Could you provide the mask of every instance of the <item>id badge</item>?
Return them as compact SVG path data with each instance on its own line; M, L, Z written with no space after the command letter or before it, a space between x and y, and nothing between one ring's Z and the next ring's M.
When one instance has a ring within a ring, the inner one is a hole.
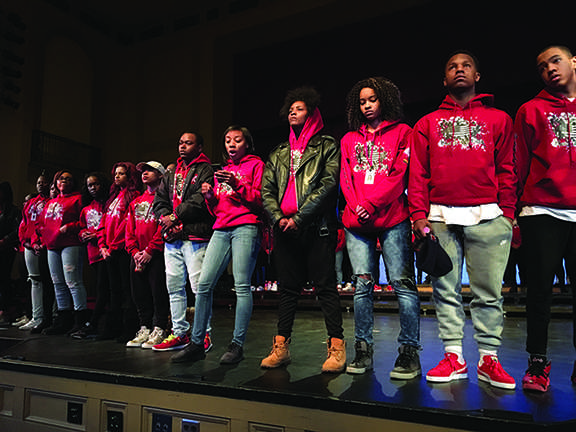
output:
M371 169L366 171L365 176L364 184L369 185L375 184L374 183L375 175L375 171Z

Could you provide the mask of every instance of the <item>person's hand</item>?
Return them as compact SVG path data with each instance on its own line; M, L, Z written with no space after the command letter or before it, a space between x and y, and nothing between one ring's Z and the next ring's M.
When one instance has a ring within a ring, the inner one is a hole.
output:
M367 222L370 217L370 213L363 207L361 205L357 205L355 212L360 223L364 223Z
M140 251L140 259L139 264L142 265L148 264L151 261L152 257L149 253L144 250L142 251Z
M288 218L286 223L283 229L283 232L295 232L298 230L298 226L292 218Z
M428 219L419 219L413 223L413 231L416 238L416 239L420 239L425 238L427 234L431 232L431 225Z
M160 226L165 230L168 230L174 226L176 222L176 218L175 215L171 214L169 215L165 215L160 217L159 222Z
M235 189L237 185L237 180L233 173L229 171L223 170L219 170L215 172L215 177L218 181L222 183L226 183L232 187L232 189Z
M59 230L60 233L65 234L67 231L67 227L68 229L67 225L64 225L60 227Z
M108 248L106 247L102 247L104 248L100 248L100 253L103 259L105 260L109 258L110 256L110 252Z
M214 191L212 185L208 183L204 182L201 187L201 192L203 195L205 199L209 200L213 198L214 196Z

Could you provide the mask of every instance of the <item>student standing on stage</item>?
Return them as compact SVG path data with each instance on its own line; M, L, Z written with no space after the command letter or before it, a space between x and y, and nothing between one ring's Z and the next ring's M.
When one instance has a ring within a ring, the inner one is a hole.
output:
M462 264L465 257L473 298L469 305L480 357L478 365L478 378L496 387L511 389L515 387L514 379L505 372L498 360L497 353L502 341L503 315L502 280L509 253L516 200L516 177L514 171L514 143L511 119L507 114L492 107L492 95L476 94L476 85L480 78L478 62L470 52L458 51L446 63L444 83L448 93L438 110L422 118L416 125L412 134L408 194L414 234L418 238L422 238L432 231L452 260L453 270L439 278L432 277L433 292L439 327L439 335L443 342L445 353L444 359L425 376L429 382L445 382L467 378L468 368L462 352L465 316L461 293Z
M110 306L106 321L106 328L100 338L105 339L116 338L118 342L125 343L132 338L138 327L135 305L131 298L129 277L130 257L125 248L126 217L130 202L140 195L141 179L133 163L129 162L118 162L113 166L112 173L114 179L99 229L99 244L100 252L106 263L108 271L110 287Z
M406 193L409 157L408 136L411 130L409 126L401 122L402 106L399 89L387 79L376 77L362 80L354 85L347 97L347 117L350 130L341 140L341 166L340 183L346 203L342 220L346 230L346 244L352 267L354 284L355 359L347 366L347 373L361 374L373 368L373 292L379 259L376 249L376 241L380 240L384 262L389 275L389 282L398 296L400 321L399 354L390 376L397 379L410 379L422 374L419 359L420 341L420 303L414 275L414 254L411 243L412 234Z
M214 231L207 248L199 280L191 343L185 350L177 354L171 360L175 362L194 361L205 358L203 342L211 314L214 288L231 259L234 279L234 290L236 295L235 324L232 340L227 350L220 359L220 364L236 364L245 358L243 348L252 312L253 301L251 289L251 278L259 252L263 211L260 190L264 164L260 158L254 155L254 145L252 137L248 129L238 126L231 126L224 132L224 149L229 163L221 170L215 172L215 186L205 182L201 188L210 210L215 216Z
M166 175L156 193L153 206L153 211L159 221L165 242L164 256L166 271L166 283L169 296L172 325L172 333L162 342L151 349L156 351L181 350L190 344L189 332L190 325L186 318L187 299L186 292L186 277L188 276L193 294L197 292L199 278L206 249L211 236L214 219L208 210L202 191L202 183L214 184L214 172L207 156L202 153L203 139L200 134L193 132L184 132L178 143L179 157L174 171ZM205 334L205 351L209 350L211 346L210 336Z
M87 295L83 280L83 247L78 236L80 228L79 220L82 207L81 194L76 191L76 185L73 174L63 169L54 175L54 183L59 194L45 204L42 216L41 237L41 242L46 246L49 268L55 291L55 295L58 308L58 314L52 325L43 330L42 334L53 335L76 331L88 321L90 312L87 308Z
M299 88L288 93L281 114L290 123L289 140L273 150L266 165L262 183L262 201L274 229L274 251L280 296L277 334L274 338L272 351L261 363L262 368L274 368L291 362L289 347L299 295L307 281L313 281L324 316L328 335L328 356L322 367L323 372L339 373L345 371L346 359L339 295L337 291L335 269L335 255L337 232L337 201L340 164L340 152L334 138L321 134L323 122L318 106L320 96L313 88Z
M540 52L537 58L537 68L546 88L519 109L515 122L515 131L517 135L517 164L520 199L518 207L520 211L518 219L521 230L526 269L527 293L527 333L526 350L529 354L528 368L522 382L523 389L544 392L549 388L551 363L547 356L548 329L555 273L564 258L568 277L572 284L573 305L576 305L576 126L576 57L565 46L552 46ZM576 349L576 306L573 313L573 344ZM571 379L576 385L576 361Z
M54 298L53 287L48 266L46 248L38 248L37 252L32 245L44 206L49 201L50 181L43 175L39 175L36 185L38 195L25 203L22 213L22 219L19 228L19 236L20 242L24 249L24 256L31 288L32 320L20 327L21 330L41 330L52 324L52 306ZM44 298L49 300L45 303Z
M164 246L160 227L152 209L156 191L166 170L161 163L154 161L138 163L137 168L142 177L142 182L146 189L143 194L130 203L127 219L126 232L126 249L131 256L130 267L130 275L132 298L136 306L140 327L135 337L127 342L126 346L150 348L162 342L168 327L169 306L166 282L163 250Z
M98 246L98 231L110 190L110 182L103 173L93 172L86 175L82 191L83 208L80 217L80 228L79 237L86 247L88 262L94 271L95 279L96 301L89 322L79 330L71 334L72 338L81 339L97 336L99 321L104 314L110 299L109 279L106 264Z

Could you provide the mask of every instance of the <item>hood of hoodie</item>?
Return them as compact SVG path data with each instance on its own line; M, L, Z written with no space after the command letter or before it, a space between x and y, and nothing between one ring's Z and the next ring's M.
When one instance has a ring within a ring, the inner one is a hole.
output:
M539 91L541 92L533 99L542 101L548 104L553 108L564 108L568 101L565 97L559 94L553 92L547 89Z
M238 166L244 163L253 161L257 160L261 160L259 157L253 154L246 154L239 162L238 164L234 164L232 160L230 159L227 160L227 164L231 166Z
M493 95L489 94L479 94L474 97L463 107L458 104L450 95L447 95L438 108L449 110L463 110L475 107L482 106L493 106L494 99Z
M395 126L400 123L401 123L400 120L391 121L387 121L385 120L373 131L369 131L367 130L368 126L365 124L362 125L358 131L358 133L365 137L368 135L374 135L385 132L389 129Z

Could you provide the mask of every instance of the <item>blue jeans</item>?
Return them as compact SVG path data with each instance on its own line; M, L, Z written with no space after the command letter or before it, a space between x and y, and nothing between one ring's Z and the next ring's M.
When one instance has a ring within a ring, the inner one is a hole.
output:
M164 255L166 271L166 283L169 296L171 316L172 316L172 330L175 336L182 337L189 331L190 325L186 319L187 298L186 291L186 277L188 276L193 294L196 293L198 288L198 282L208 242L184 240L178 240L171 243L166 243L165 248Z
M235 290L236 295L235 324L232 342L243 346L252 312L253 302L251 290L251 278L256 262L260 248L261 236L259 227L255 225L242 225L232 228L215 230L208 245L198 285L194 323L191 341L198 345L202 345L212 309L213 291L215 285L231 260L232 264Z
M32 320L41 320L44 318L43 295L43 285L41 276L40 261L40 256L36 254L31 249L25 248L24 251L24 255L26 266L28 273L28 279L31 285L31 294L32 316Z
M78 311L87 309L87 295L83 280L83 246L71 246L58 250L48 250L48 263L54 287L58 310L74 310Z
M445 346L461 345L464 334L465 314L461 292L462 265L465 258L473 298L470 304L470 312L475 332L474 336L479 349L496 350L501 344L501 335L503 328L503 299L501 294L503 277L509 254L512 235L512 226L502 215L495 219L484 221L474 226L449 225L437 222L431 222L432 230L445 250L452 260L453 270L443 277L437 278L432 277L433 295L439 328L439 335Z
M399 307L400 331L397 343L410 345L420 348L420 303L414 275L414 254L411 244L411 227L409 219L381 232L367 233L359 233L346 229L346 244L352 267L354 281L356 286L354 296L355 341L363 340L369 344L373 344L373 328L374 324L373 305L374 276L378 265L378 255L376 249L376 240L380 240L384 262L389 275L389 283L393 287L398 298ZM368 275L367 279L360 275Z

